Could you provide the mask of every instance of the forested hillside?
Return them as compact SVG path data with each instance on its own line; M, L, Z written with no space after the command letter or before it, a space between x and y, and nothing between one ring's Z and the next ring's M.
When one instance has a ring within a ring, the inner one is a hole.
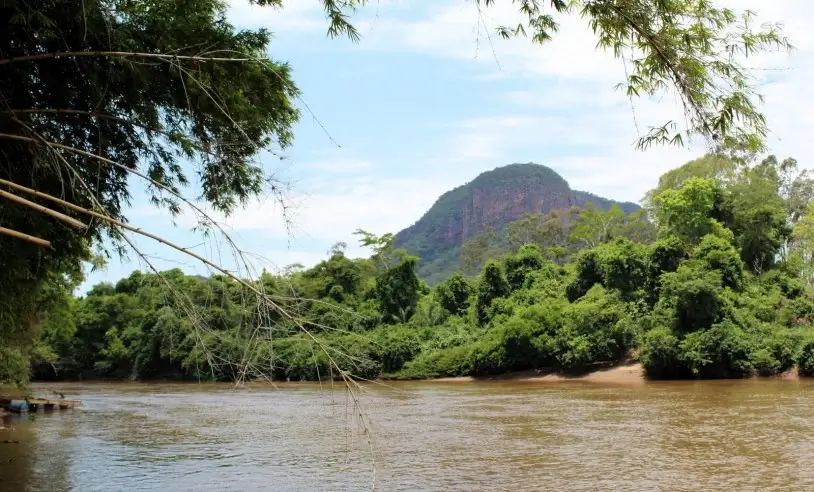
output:
M587 192L572 190L566 180L552 169L535 163L505 165L480 174L472 181L443 194L435 203L415 224L396 234L395 246L421 258L418 268L419 276L433 286L459 269L461 247L486 229L493 229L500 232L510 223L519 219L525 214L545 214L554 210L565 211L573 207L584 207L588 202L603 210L609 210L616 202ZM628 213L638 210L639 206L632 203L619 203L621 209Z
M417 277L418 258L393 249L392 237L362 236L377 251L372 258L351 260L339 249L315 267L278 276L265 273L254 286L272 294L284 310L269 310L254 301L246 287L222 275L201 280L176 270L164 274L171 290L155 275L137 272L113 285L99 284L83 298L71 298L68 284L52 284L49 294L61 308L46 313L33 367L36 378L145 378L224 379L263 377L294 380L339 377L340 370L358 377L423 378L496 374L529 369L573 370L593 363L638 358L650 378L708 378L770 376L796 367L802 376L814 376L814 299L812 293L814 238L814 181L790 159L779 162L773 156L747 165L721 156L706 156L664 175L645 200L652 223L614 208L606 212L593 207L570 211L567 239L560 215L527 216L507 227L505 232L481 243L492 252L474 279L455 273L432 289Z

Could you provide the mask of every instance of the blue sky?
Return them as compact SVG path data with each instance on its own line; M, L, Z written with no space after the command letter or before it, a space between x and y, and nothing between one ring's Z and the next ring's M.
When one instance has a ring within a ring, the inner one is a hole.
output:
M224 226L250 258L252 268L280 268L296 262L309 266L321 260L334 242L347 241L350 256L364 256L351 233L359 227L376 233L395 232L415 222L443 192L470 180L483 171L514 162L537 162L554 168L574 187L619 200L638 201L662 173L701 153L703 148L658 148L638 153L632 146L640 130L682 116L673 96L631 102L613 87L624 78L623 65L609 54L594 50L595 39L580 18L563 18L555 41L541 47L522 40L502 41L487 32L516 18L510 1L504 0L480 18L471 0L383 0L372 2L353 18L363 37L359 44L326 37L327 25L319 0L291 0L283 11L249 6L247 0L232 0L228 17L237 27L266 27L275 34L269 56L290 62L295 80L302 92L302 117L295 129L295 144L284 152L286 160L262 157L265 168L293 185L287 194L295 229L288 232L275 201L265 198L223 220ZM763 81L761 91L766 97L765 113L773 133L768 145L779 157L793 156L808 168L814 130L814 106L809 95L814 77L814 44L809 26L814 24L814 4L800 0L779 0L773 4L755 0L719 1L715 4L757 9L761 19L784 22L786 33L799 49L794 56L766 56L749 63ZM173 227L167 216L149 206L141 184L134 180L131 223L164 236L230 268L237 268L223 240L204 238L190 230L190 217L181 217ZM180 267L193 273L208 274L206 267L149 240L134 238L158 269ZM145 265L133 257L127 261L112 260L105 270L90 273L80 292L101 281L114 281ZM305 102L325 129L304 109Z

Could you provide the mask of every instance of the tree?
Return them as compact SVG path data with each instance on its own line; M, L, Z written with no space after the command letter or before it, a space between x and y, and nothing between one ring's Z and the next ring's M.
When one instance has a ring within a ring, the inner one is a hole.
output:
M0 347L29 345L37 328L36 298L49 276L76 270L96 246L107 253L124 251L125 208L130 199L129 177L135 176L148 184L152 202L176 215L183 206L190 207L206 229L218 225L180 191L187 186L191 167L201 185L194 193L210 207L225 214L267 189L279 197L280 188L254 159L261 150L274 153L290 144L298 112L291 101L298 95L287 65L268 60L269 31L237 30L226 21L226 3L221 0L169 2L162 0L51 0L44 2L8 0L0 8L3 29L0 35L0 86L5 106L0 109L0 154L5 160L0 172L6 188L35 190L37 203L59 196L68 215L47 214L18 197L0 201L0 254L4 289L0 296ZM775 25L756 32L750 26L751 12L739 17L728 10L714 8L708 0L632 0L625 2L553 0L550 12L538 1L515 2L525 21L516 26L496 28L504 39L529 34L535 43L545 43L557 30L553 14L579 14L587 19L601 46L632 63L623 87L630 96L651 95L672 88L679 94L687 113L688 129L680 130L671 122L653 129L638 141L639 148L666 142L680 144L695 134L728 148L761 149L767 131L765 121L756 108L757 94L739 57L770 49L791 47ZM360 37L347 15L368 0L322 0L332 36L343 34L355 41ZM283 0L246 0L259 6L283 7ZM493 7L498 0L475 0L478 10ZM90 212L98 215L86 224L79 219Z
M621 224L617 225L613 233L615 237L624 237L638 243L648 244L656 240L657 230L653 223L647 219L647 210L641 209L628 215Z
M660 178L658 187L648 193L646 198L651 212L663 222L665 211L682 203L700 205L703 201L690 197L689 193L701 192L697 180L707 180L711 187L704 201L712 200L712 207L706 212L691 213L675 208L675 222L684 232L674 229L666 234L675 233L687 239L684 235L693 220L715 219L719 225L707 222L706 229L695 231L700 234L695 240L719 226L729 228L734 235L742 259L751 271L759 273L773 267L779 259L787 258L791 245L791 229L802 215L801 209L814 197L814 183L805 172L799 172L795 159L786 159L780 163L772 154L757 162L757 156L736 160L725 155L716 154L695 160L667 173ZM677 201L672 199L683 194L683 198Z
M337 254L344 254L347 249L347 242L336 242L329 248L328 253L331 257Z
M657 187L647 192L642 201L644 208L650 210L655 206L654 202L656 197L664 191L670 189L679 189L687 181L693 178L701 178L713 180L720 186L724 186L735 178L738 171L738 164L727 156L711 153L697 159L692 160L677 168L669 171L660 176Z
M1 281L6 287L0 295L0 305L9 310L0 317L0 333L24 325L33 338L36 329L34 297L51 275L79 269L95 245L102 248L104 236L121 252L124 209L131 197L128 179L134 176L148 184L151 202L176 214L185 203L180 190L188 184L188 172L197 173L200 198L219 212L227 213L266 190L274 192L273 182L254 159L260 150L276 151L289 145L298 113L292 101L298 94L287 65L269 60L266 55L271 37L267 30L238 30L225 21L226 4L218 0L192 0L184 2L115 0L53 0L46 2L6 1L0 8L3 30L0 36L0 89L5 99L0 112L0 180L63 199L78 208L63 210L74 222L41 213L19 201L0 199L0 220L5 228L40 238L34 242L0 234ZM82 221L81 209L94 211L107 220ZM28 195L40 204L54 206L51 202ZM11 343L0 334L0 345ZM213 226L206 218L198 216L207 226Z
M771 154L758 165L760 173L774 178L777 182L779 197L784 201L787 228L792 229L806 215L808 206L814 199L814 178L807 169L799 170L797 159L787 158L780 162ZM787 259L789 254L796 249L793 238L787 234L780 238L783 243L780 249L781 258Z
M732 244L721 238L711 235L704 237L700 243L693 251L692 257L703 262L708 269L720 272L722 284L735 290L741 290L743 286L743 277L744 265L737 250Z
M337 302L342 302L346 297L355 295L362 287L362 281L363 275L360 267L357 263L340 253L336 253L327 260L321 262L301 275L308 283L304 290L307 298L330 298Z
M387 233L381 236L378 236L362 229L357 229L353 234L361 237L359 241L362 246L370 248L373 252L372 258L378 266L385 269L389 268L391 262L393 258L395 237L392 233Z
M476 313L478 322L482 325L487 324L491 318L491 314L490 310L492 303L495 299L507 297L510 293L510 287L504 273L502 266L496 260L489 260L484 267L477 286L476 301Z
M468 280L460 273L455 273L436 287L436 293L439 302L444 309L451 314L460 316L466 313L469 306L469 299L472 289Z
M543 223L545 215L541 213L524 213L520 218L508 224L505 229L505 235L509 248L510 252L517 252L524 244L540 244L544 241L543 236Z
M623 299L630 300L641 290L647 276L647 254L644 246L633 242L625 238L619 238L598 248L603 286L609 289L614 289L619 292Z
M378 300L382 317L385 323L391 323L408 322L415 312L420 294L420 283L416 273L418 258L414 256L403 255L399 264L380 273L376 280L376 296Z
M613 232L616 227L621 224L625 217L625 213L618 204L614 204L609 210L605 211L598 208L591 203L587 203L585 207L580 213L574 228L569 236L569 240L573 243L582 245L585 247L592 248L600 244L611 240L613 236Z
M499 238L498 232L492 227L487 227L480 231L471 239L462 245L460 253L460 266L464 273L471 275L475 273L483 266L487 259L491 258L499 254L499 248L498 244Z
M509 254L504 259L504 264L507 282L512 290L517 290L523 288L530 277L531 273L541 269L544 263L543 255L539 247L535 244L527 244L520 248L516 254Z
M793 237L795 245L795 252L801 259L805 267L802 274L810 285L814 280L814 202L809 202L805 215L798 221L793 230Z
M767 159L769 165L774 164L776 168L780 184L780 195L786 202L788 221L792 225L798 221L806 212L808 204L814 200L814 177L811 176L810 170L806 169L800 170L796 159L792 158L787 158L778 164L774 156L769 156Z
M743 169L737 179L727 187L733 216L731 226L740 250L740 255L746 265L751 271L759 273L774 266L791 234L791 220L787 203L780 194L780 182L778 174L773 166L767 166L765 162L751 169Z
M655 197L656 214L661 233L665 238L674 235L680 238L688 245L696 245L703 236L714 232L723 225L714 218L714 211L722 191L713 180L700 178L693 178L683 183L680 189L667 189Z
M525 213L518 219L508 224L504 231L505 240L511 252L516 252L523 246L527 244L534 244L545 250L564 247L568 242L569 230L572 225L571 211L553 210L546 214L540 213ZM581 209L576 208L576 217Z

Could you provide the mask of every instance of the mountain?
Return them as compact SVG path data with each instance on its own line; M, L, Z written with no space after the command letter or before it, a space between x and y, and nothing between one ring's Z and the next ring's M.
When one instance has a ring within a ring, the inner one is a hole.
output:
M435 283L457 269L459 251L461 246L483 229L491 226L498 230L527 213L547 212L577 206L581 207L589 202L605 210L618 203L627 214L640 209L637 204L626 202L621 203L583 191L572 190L565 179L549 167L533 163L505 165L480 174L472 181L443 194L415 224L397 233L395 241L396 248L405 248L409 253L420 257L419 275L430 283Z

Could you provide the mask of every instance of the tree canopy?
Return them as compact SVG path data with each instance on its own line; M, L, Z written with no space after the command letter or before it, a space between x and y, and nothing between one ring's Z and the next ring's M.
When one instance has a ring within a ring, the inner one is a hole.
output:
M42 283L56 275L81 272L81 261L89 259L93 246L101 246L105 237L122 247L122 233L116 222L126 222L126 210L131 198L129 180L134 176L146 182L154 204L179 213L186 185L195 184L195 194L218 210L229 212L267 188L269 176L256 159L261 150L285 148L292 142L291 127L299 116L292 99L298 95L287 64L270 61L266 55L271 37L268 30L249 31L235 28L225 20L226 3L216 0L194 0L185 2L114 0L52 0L36 3L11 0L0 5L0 92L4 96L0 114L0 153L4 160L0 174L7 199L10 183L63 200L73 206L103 215L107 220L90 220L76 208L61 211L80 222L80 230L17 200L0 199L0 221L5 229L37 237L40 243L0 234L3 267L0 282L9 287L0 294L0 347L15 346L25 351L28 344L17 345L37 323L35 302ZM28 191L27 197L45 207L54 204Z

